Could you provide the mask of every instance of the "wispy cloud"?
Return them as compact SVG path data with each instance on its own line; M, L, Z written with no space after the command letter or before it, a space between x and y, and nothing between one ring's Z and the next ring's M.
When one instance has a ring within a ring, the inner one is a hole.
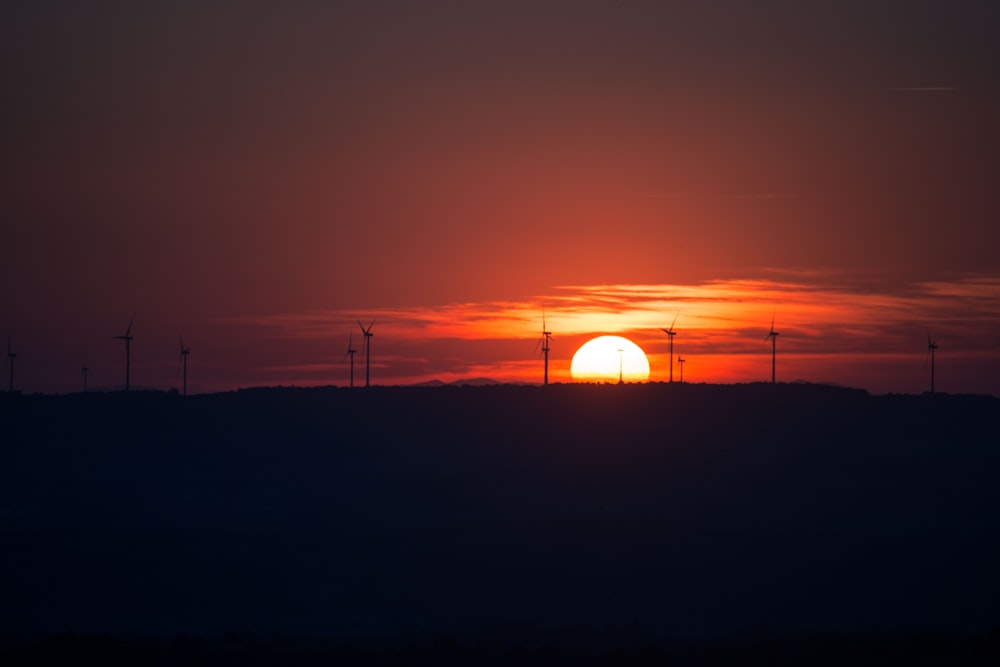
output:
M642 195L643 198L656 199L669 199L706 200L710 199L721 200L785 200L799 198L796 194L777 192L760 192L740 193L736 192L712 193L698 193L689 192L685 193L651 193Z
M952 92L962 90L958 87L954 86L910 86L906 87L891 87L887 89L896 92Z
M323 342L344 338L362 322L375 320L377 375L400 382L479 375L514 381L537 379L539 362L532 348L541 331L543 307L548 329L554 333L552 375L568 381L568 362L576 348L591 336L610 333L625 335L641 345L650 356L654 379L662 379L667 363L667 341L661 330L677 316L675 343L688 359L688 375L716 381L738 381L763 378L763 363L740 358L766 356L770 347L762 343L773 318L781 337L779 345L786 369L795 369L796 379L835 380L850 384L851 375L842 369L859 357L878 358L886 364L898 355L919 370L909 382L918 383L925 337L929 331L949 353L996 364L994 351L1000 347L1000 277L967 275L948 281L919 282L878 290L856 276L815 271L782 271L767 279L719 280L687 285L647 284L563 285L526 300L469 302L401 308L374 308L365 312L329 310L238 318L228 323L254 330L258 335L283 340ZM303 377L337 368L338 357L331 366L302 365ZM294 375L293 367L272 370Z

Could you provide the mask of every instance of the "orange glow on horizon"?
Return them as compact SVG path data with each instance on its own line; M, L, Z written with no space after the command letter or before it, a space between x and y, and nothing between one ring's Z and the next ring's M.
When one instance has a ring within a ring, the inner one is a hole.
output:
M892 294L862 289L847 279L839 288L833 280L807 273L797 279L712 281L695 285L612 285L560 287L548 295L527 300L447 304L434 307L383 308L364 311L322 311L229 320L232 325L250 326L268 338L328 347L340 337L344 347L358 319L377 321L372 366L373 383L406 384L436 379L490 378L500 382L541 383L544 364L536 344L541 335L543 309L552 338L549 371L551 382L572 382L571 356L585 341L600 335L619 335L635 342L649 357L649 381L658 382L669 379L668 338L662 331L676 316L674 348L674 378L679 380L678 355L684 356L686 382L756 382L770 379L770 346L765 340L773 316L781 337L777 343L777 380L803 380L890 389L894 367L900 390L923 391L923 346L929 321L933 323L935 337L948 342L939 352L941 363L955 353L992 358L993 343L988 336L1000 326L1000 281L973 277L948 283L917 284ZM341 349L323 373L316 371L316 382L346 384ZM294 377L295 369L287 368L278 377Z

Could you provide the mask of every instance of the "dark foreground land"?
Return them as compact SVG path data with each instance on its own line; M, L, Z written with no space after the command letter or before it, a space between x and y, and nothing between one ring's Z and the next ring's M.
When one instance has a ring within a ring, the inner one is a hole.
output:
M108 663L252 664L276 656L276 664L676 664L802 664L866 663L988 664L1000 654L1000 399L981 396L871 396L862 391L813 385L662 385L339 389L262 389L184 398L162 393L0 396L0 660L90 655Z

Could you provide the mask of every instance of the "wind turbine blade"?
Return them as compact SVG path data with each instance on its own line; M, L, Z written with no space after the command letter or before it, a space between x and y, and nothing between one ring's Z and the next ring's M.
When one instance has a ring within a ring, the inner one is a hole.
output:
M130 335L130 331L134 321L135 316L135 312L131 318L124 336L128 336Z
M672 332L677 319L679 315L679 312L675 314L675 317L672 322L669 330Z

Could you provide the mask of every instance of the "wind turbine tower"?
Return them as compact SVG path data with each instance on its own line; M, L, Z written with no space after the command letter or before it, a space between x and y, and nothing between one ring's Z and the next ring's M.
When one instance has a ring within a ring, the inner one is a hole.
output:
M680 371L680 377L679 379L680 383L684 383L683 374L683 364L687 361L679 355L677 359Z
M117 336L113 336L112 339L124 340L125 344L126 358L126 370L125 389L127 392L130 388L130 344L134 337L129 334L134 321L135 314L134 313L124 335Z
M928 345L928 354L930 358L931 372L931 377L930 392L932 395L935 391L935 353L938 348L937 342L932 339L929 332L927 337Z
M675 317L669 329L665 329L661 328L662 331L668 335L669 343L669 351L670 367L669 382L673 383L673 346L674 336L676 335L676 331L674 331L674 324L676 323L677 315Z
M366 329L359 320L358 323L363 333L364 337L364 348L366 367L365 384L366 388L370 386L370 357L371 337L374 335L370 332L375 322L373 320Z
M81 367L82 383L82 390L85 394L87 391L87 381L88 373L90 369L84 365Z
M620 347L617 351L619 355L619 384L623 384L623 354L624 350Z
M12 351L10 339L8 336L7 355L7 361L9 368L9 392L14 393L14 364L17 354Z
M765 342L769 339L771 339L772 345L772 385L776 382L775 368L776 348L776 340L779 333L774 330L774 317L773 315L770 331L763 341Z
M180 354L183 367L182 393L183 397L187 395L187 362L190 349L185 347L183 342L183 338L180 336Z
M541 348L544 356L544 368L543 385L548 386L548 370L549 362L550 340L552 336L551 332L547 330L545 315L543 310L543 329L538 343L536 343L536 350L538 349L538 345L541 344Z
M349 337L349 344L346 352L344 358L350 357L350 382L349 387L354 388L354 359L356 351L353 347L353 332L350 332Z

